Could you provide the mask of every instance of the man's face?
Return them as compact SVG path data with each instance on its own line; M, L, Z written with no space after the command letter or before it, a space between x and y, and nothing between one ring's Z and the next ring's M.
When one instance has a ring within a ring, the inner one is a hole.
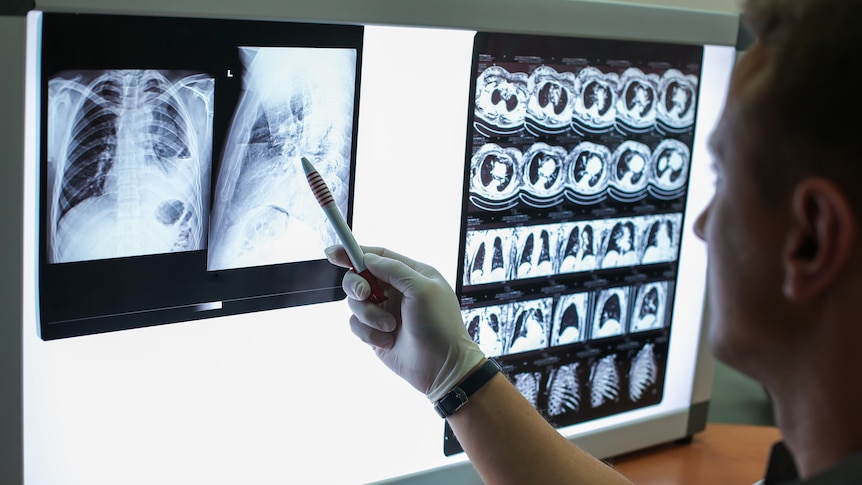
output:
M759 69L753 69L752 63L763 63L763 56L754 50L743 58L734 73L725 111L711 139L716 177L715 193L709 205L694 223L697 235L708 243L708 282L710 318L710 345L717 358L742 370L758 368L755 360L781 332L781 257L788 210L781 203L770 206L762 194L761 182L755 177L754 166L761 161L752 153L765 141L758 136L756 121L745 114L751 86L756 85Z

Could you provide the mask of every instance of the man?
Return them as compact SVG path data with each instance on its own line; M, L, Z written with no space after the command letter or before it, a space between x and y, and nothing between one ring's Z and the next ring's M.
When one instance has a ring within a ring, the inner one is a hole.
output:
M857 380L862 373L862 359L855 354L862 339L859 304L862 299L862 192L855 185L862 177L862 158L857 154L862 98L854 92L862 76L862 0L754 0L747 5L745 18L758 40L741 59L732 77L726 108L711 141L717 178L715 196L696 223L696 232L709 246L710 345L718 358L760 381L773 398L776 420L803 483L862 483L862 392ZM384 249L367 247L367 267L388 287L389 301L380 306L361 301L370 294L368 284L350 271L343 283L353 315L349 321L354 334L374 348L382 362L435 402L483 366L484 356L466 333L455 294L436 270ZM554 430L501 374L484 381L466 403L446 418L474 466L486 483L627 483L625 478L572 444ZM350 264L340 247L326 252L334 264ZM767 476L767 484L787 478Z
M856 147L860 125L860 97L851 94L862 71L862 3L857 0L777 0L750 4L748 21L758 40L741 59L732 77L726 108L712 141L717 179L715 197L696 223L696 233L709 244L710 346L718 358L761 382L773 399L776 421L802 478L819 476L849 457L852 475L823 475L822 483L858 483L862 477L862 456L851 457L862 450L862 392L853 382L862 365L854 347L862 331L857 322L862 286L861 198L856 182L862 173L862 160Z

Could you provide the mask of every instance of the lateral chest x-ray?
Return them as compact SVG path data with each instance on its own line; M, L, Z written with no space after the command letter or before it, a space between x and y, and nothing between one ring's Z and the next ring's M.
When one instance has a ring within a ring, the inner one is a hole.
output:
M351 49L267 48L242 47L240 51L246 70L245 89L234 117L226 144L215 196L208 255L208 269L213 270L318 259L323 248L338 241L308 188L299 160L303 156L312 158L325 179L340 210L346 215L349 191L356 55Z
M498 359L523 394L556 426L565 426L661 402L670 331L670 314L674 297L703 50L699 47L604 40L479 33L474 51L470 127L465 163L466 195L462 210L462 236L457 290L468 331L484 352Z
M181 28L167 18L44 13L42 63L40 300L42 338L51 339L341 299L340 274L323 259L323 249L337 240L309 188L299 162L302 156L312 159L331 190L337 206L349 222L351 216L362 27L349 26L183 19Z

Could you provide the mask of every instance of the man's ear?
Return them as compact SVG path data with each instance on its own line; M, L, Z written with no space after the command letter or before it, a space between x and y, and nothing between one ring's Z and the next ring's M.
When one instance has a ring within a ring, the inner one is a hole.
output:
M821 178L807 178L798 183L791 197L792 213L791 226L787 236L782 259L784 272L783 293L790 300L803 300L816 295L832 284L851 258L856 238L857 226L855 214L844 193L834 182Z

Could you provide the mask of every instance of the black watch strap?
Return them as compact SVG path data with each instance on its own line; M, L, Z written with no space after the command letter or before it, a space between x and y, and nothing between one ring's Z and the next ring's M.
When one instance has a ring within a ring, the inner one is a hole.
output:
M495 375L502 370L499 364L494 359L489 359L464 380L460 385L456 386L434 404L434 408L441 417L445 418L450 416L468 401L469 397L490 380Z

